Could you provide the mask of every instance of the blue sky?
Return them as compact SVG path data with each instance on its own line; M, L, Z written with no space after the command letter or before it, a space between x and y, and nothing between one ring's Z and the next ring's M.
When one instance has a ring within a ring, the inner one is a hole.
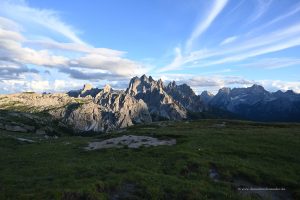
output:
M0 0L0 93L11 93L25 91L41 91L59 92L82 87L84 83L89 82L99 87L107 83L118 89L124 89L132 76L145 74L168 81L175 80L179 83L187 83L198 93L204 90L215 92L222 87L246 87L256 83L260 84L271 91L292 89L300 93L300 2L296 0L281 1L277 0L187 0L183 1L161 0L131 0L89 1L79 0L75 1L67 0L63 1L45 0Z

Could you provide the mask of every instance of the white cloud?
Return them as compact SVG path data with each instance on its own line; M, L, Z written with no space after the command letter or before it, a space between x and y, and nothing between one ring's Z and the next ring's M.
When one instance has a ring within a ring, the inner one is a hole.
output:
M125 52L106 48L97 48L82 42L75 38L69 37L74 42L59 42L47 36L39 36L43 39L36 40L28 39L25 34L26 27L21 26L18 22L1 16L0 21L0 61L4 61L7 63L17 64L23 67L22 69L18 70L18 76L21 74L29 71L22 66L27 65L31 65L55 68L58 68L62 72L69 74L72 78L85 79L94 78L98 75L97 79L105 78L114 80L113 76L118 76L129 77L146 73L151 67L126 58L124 58ZM56 15L52 16L52 12L48 11L34 9L29 7L25 4L12 4L5 1L1 3L11 9L13 9L9 6L15 6L23 11L20 13L15 12L10 15L15 14L20 15L24 14L24 18L28 17L28 16L31 11L33 16L38 15L42 15L40 21L44 17L48 18L56 23L64 24ZM103 70L105 73L98 72L93 75L91 70L88 71L84 69ZM17 76L9 76L7 73L17 71L15 70L8 70L5 77L7 79L8 77L12 78ZM65 35L65 31L58 31L63 35ZM4 11L0 8L0 14ZM13 17L17 20L19 16ZM30 16L28 20L33 20ZM45 19L45 23L50 22ZM39 24L40 26L44 26L44 24ZM3 73L1 78L4 79ZM78 68L75 70L71 68Z
M300 38L292 38L294 39L287 40L283 42L276 43L272 45L246 52L244 52L240 54L227 57L211 62L209 62L202 66L206 66L215 65L227 63L240 61L257 56L266 54L279 51L300 45Z
M194 42L202 33L206 31L211 24L227 4L228 0L214 0L211 10L209 11L207 16L204 17L204 20L199 22L189 38L186 43L186 48L190 50Z
M0 29L0 37L1 41L5 40L6 41L10 41L8 40L15 41L24 41L24 38L20 33L13 31L2 29ZM1 21L0 23L1 25Z
M240 64L239 66L249 67L258 68L275 69L287 67L291 66L298 65L300 64L300 59L298 58L291 58L285 57L283 58L272 58L258 59L248 62L244 64Z
M254 5L256 5L256 9L253 13L249 20L251 22L253 22L257 20L265 14L269 8L272 3L273 0L257 0L257 3Z
M74 28L67 24L62 21L59 16L58 12L52 10L46 9L40 9L29 7L25 1L15 0L2 0L0 3L0 13L10 18L23 24L27 24L40 26L57 33L61 34L75 43L84 44L84 42L78 37Z
M300 93L300 82L298 81L291 81L273 80L259 80L258 83L262 85L269 90L274 91L280 90L284 91L289 90L293 90L295 92Z
M7 18L3 17L0 16L0 28L2 29L6 29L14 31L20 31L22 29L20 25L14 22L14 21Z
M223 40L220 44L221 45L229 44L230 43L234 42L237 38L237 36L231 36L233 37L229 37Z
M97 69L107 70L115 74L127 76L132 76L138 74L142 74L147 72L147 68L141 64L138 63L124 58L113 56L105 56L97 54L89 54L87 55L73 60L73 64L71 64L71 66L76 67L76 66L88 68Z
M292 6L292 7L288 12L278 16L274 18L270 21L264 24L263 25L256 28L255 28L248 33L249 34L251 34L267 28L274 24L275 24L292 16L300 12L300 3L297 4Z
M43 38L43 40L27 40L23 42L28 45L33 45L41 48L57 50L73 51L75 52L99 54L105 56L122 56L126 53L125 52L106 48L96 48L92 46L85 44L72 43L68 43L58 42L50 38Z
M184 62L182 54L181 49L180 47L176 47L174 50L175 54L175 57L173 61L168 65L158 70L160 72L164 72L169 70L173 70L179 68L183 63L184 65Z
M73 89L80 89L86 81L82 81L71 79L66 79L46 80L41 76L38 74L24 74L18 79L0 80L0 86L2 89L2 93L6 93L27 92L32 91L40 93L45 92L66 92Z
M184 55L180 54L177 54L171 64L164 67L159 71L163 72L173 70L177 70L181 69L185 65L189 64L189 67L202 67L221 64L241 61L249 58L270 53L283 50L294 47L299 46L300 44L299 35L300 37L300 24L298 23L286 27L260 36L249 38L245 38L240 42L235 44L234 46L230 45L216 49L202 49L195 51L189 53ZM210 58L214 58L214 61L206 60ZM196 62L196 65L192 64Z

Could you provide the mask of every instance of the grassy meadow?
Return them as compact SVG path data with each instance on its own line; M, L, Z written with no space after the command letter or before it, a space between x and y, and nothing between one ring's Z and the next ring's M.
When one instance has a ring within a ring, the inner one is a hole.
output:
M35 134L0 131L0 199L62 199L66 200L73 199L190 199L260 199L261 197L254 193L246 194L238 190L237 180L242 180L257 186L272 188L276 187L285 188L286 197L293 199L300 199L300 124L272 123L260 123L218 119L220 120L206 120L175 122L159 122L147 125L140 125L131 127L122 132L116 132L107 134L83 136L74 136L66 134L56 138L46 138ZM87 151L83 149L90 142L129 134L150 136L162 139L175 138L178 144L172 146L143 147L138 149L116 148ZM34 140L35 142L18 141L18 137ZM212 170L217 174L214 178L210 175Z

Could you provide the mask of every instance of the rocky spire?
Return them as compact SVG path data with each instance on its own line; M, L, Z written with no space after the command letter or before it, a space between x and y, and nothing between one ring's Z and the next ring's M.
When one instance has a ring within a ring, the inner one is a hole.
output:
M90 84L89 83L85 84L82 90L82 92L85 92L90 90L94 87Z
M145 74L141 76L140 80L145 82L149 82L149 79L148 78Z
M108 84L106 84L103 89L103 92L106 93L111 92L111 86Z

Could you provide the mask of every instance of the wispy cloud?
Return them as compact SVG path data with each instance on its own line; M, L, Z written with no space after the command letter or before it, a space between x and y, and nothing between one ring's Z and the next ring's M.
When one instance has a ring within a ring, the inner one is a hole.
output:
M223 40L220 44L221 45L225 45L233 42L239 37L235 36L231 36L233 37L229 37Z
M226 63L235 62L241 61L249 58L275 52L298 46L300 45L300 38L292 38L292 39L282 42L275 43L269 46L267 46L249 51L241 53L236 55L232 55L221 59L210 62L205 63L203 66L217 65Z
M203 20L199 22L189 38L186 43L186 48L190 50L195 40L204 32L205 32L214 20L224 8L228 1L229 0L214 0L211 10L209 11L207 16L205 16Z
M171 64L161 69L161 71L178 70L185 65L189 64L189 67L202 67L240 61L250 58L278 51L280 51L300 45L299 41L300 31L300 24L296 23L287 27L259 36L250 38L244 38L243 41L234 44L234 46L230 45L222 48L215 49L201 50L193 51L185 55L177 54L175 58ZM196 61L202 64L192 64ZM215 59L212 61L206 59L213 58Z
M276 69L281 68L298 65L300 65L300 59L298 58L267 58L263 59L258 59L242 64L241 64L238 66L257 68Z
M289 23L279 26L274 30L267 28L270 26L295 15L300 11L300 3L294 5L294 7L290 9L285 13L280 13L272 19L263 23L262 25L252 30L229 37L223 39L217 48L213 46L191 51L182 51L177 47L175 50L175 57L172 62L159 70L161 72L166 72L176 70L180 70L188 68L206 67L207 66L220 65L228 63L232 63L241 62L250 58L256 57L274 52L283 51L287 49L296 47L300 45L299 41L300 33L300 24L295 20L293 25ZM193 32L186 44L192 44L196 38L200 36L203 31L212 24L215 18L219 12L221 12L227 2L215 2L214 7L215 8L211 15L211 18L208 17L204 22L199 23L199 25ZM256 4L256 11L250 17L252 22L260 19L269 9L273 2L272 0L259 0ZM263 29L264 33L260 34ZM283 66L291 66L286 64Z
M7 0L0 1L0 14L6 17L0 17L0 68L2 73L0 78L4 79L19 79L23 77L22 74L34 72L26 65L56 69L59 71L66 74L73 78L87 80L96 78L100 79L115 80L114 76L126 78L137 75L140 75L147 72L150 67L135 61L125 58L126 52L107 48L98 48L86 43L77 35L75 30L69 25L63 22L56 11L44 9L37 9L28 6L25 1ZM40 39L28 39L26 31L29 25L34 26L38 29L44 29L46 28L59 34L67 39L67 42L59 42L51 37L51 34L43 33L43 35L38 35ZM99 70L93 76L92 72L93 70Z
M255 13L254 11L253 13L249 20L251 22L253 22L257 20L264 15L269 8L272 3L273 0L257 0L256 7Z
M265 23L264 24L253 29L247 34L250 34L255 33L265 29L271 26L292 16L300 12L300 3L297 4L292 6L292 8L290 8L290 10L285 13L280 15Z
M52 31L60 34L64 36L72 41L81 44L85 44L78 36L75 29L71 26L63 22L59 17L59 13L53 10L45 9L41 9L33 8L27 5L26 1L16 0L2 0L0 3L0 13L5 16L11 19L22 23L23 24L35 25L40 26Z

